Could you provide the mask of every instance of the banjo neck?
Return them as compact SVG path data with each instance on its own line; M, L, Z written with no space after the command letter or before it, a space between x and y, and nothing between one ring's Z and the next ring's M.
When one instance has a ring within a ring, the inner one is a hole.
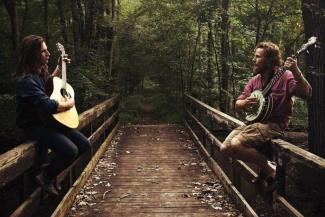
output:
M279 80L286 70L286 69L283 65L275 74L271 80L267 85L262 91L263 98L264 97L265 97L269 94L271 89L275 83ZM301 53L307 50L308 47L315 44L317 39L317 37L313 36L309 38L307 43L303 44L299 50L297 51L295 55L292 55L293 58L298 58Z
M275 74L271 80L263 90L262 93L262 94L265 98L269 93L274 84L279 80L286 70L286 68L285 67L281 67Z

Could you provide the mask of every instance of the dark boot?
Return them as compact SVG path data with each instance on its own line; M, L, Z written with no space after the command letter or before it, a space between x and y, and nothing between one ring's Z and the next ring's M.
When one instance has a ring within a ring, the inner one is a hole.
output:
M58 196L59 194L59 193L56 189L52 182L53 181L48 180L43 174L44 173L41 173L35 177L35 181L41 186L41 188L49 194L51 195Z
M58 179L56 178L54 182L54 185L57 190L57 191L61 191L62 189L61 185Z

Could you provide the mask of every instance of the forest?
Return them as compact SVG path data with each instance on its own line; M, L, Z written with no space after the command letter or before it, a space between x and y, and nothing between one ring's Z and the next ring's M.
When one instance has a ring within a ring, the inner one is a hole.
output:
M257 43L263 41L271 41L279 45L284 57L291 56L311 36L318 36L318 46L299 58L299 66L313 86L313 98L308 102L297 99L290 129L313 133L313 140L309 139L309 144L324 141L324 116L320 111L324 110L325 99L320 92L324 86L324 60L325 2L320 0L158 0L8 0L1 0L0 5L0 106L2 110L0 114L1 123L0 141L1 149L5 150L20 142L18 135L19 131L15 126L15 82L12 77L15 67L15 49L21 38L30 34L44 36L51 55L49 67L52 71L57 64L59 53L55 47L55 42L61 42L72 60L67 69L68 81L75 88L77 108L80 112L117 93L122 96L121 118L124 123L136 123L141 117L144 99L143 91L151 91L150 97L157 117L169 122L180 122L182 118L183 98L184 93L188 93L216 108L237 118L242 118L240 114L234 113L234 103L252 74L252 56ZM324 150L319 150L315 147L312 151L324 156Z

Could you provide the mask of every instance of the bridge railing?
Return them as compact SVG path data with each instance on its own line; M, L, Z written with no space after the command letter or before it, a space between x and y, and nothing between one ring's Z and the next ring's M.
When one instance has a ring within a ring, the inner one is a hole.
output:
M262 198L266 205L272 205L273 211L280 216L312 216L311 212L317 212L317 209L322 209L325 196L325 159L317 156L292 144L279 139L273 140L271 145L272 159L277 165L277 180L279 184L277 190L272 194L263 192L261 188L253 184L251 180L257 177L257 168L253 165L245 163L239 160L232 160L225 157L220 153L220 146L226 134L221 138L216 131L220 131L227 129L227 134L233 129L244 124L244 123L226 114L219 111L189 95L185 95L185 124L188 130L204 155L210 167L222 181L227 191L246 216L258 216L255 204L259 201L258 197ZM307 200L313 200L313 204L319 202L319 207L309 207L305 205ZM302 190L304 193L297 192Z
M0 195L2 199L0 206L0 216L33 216L36 210L40 208L40 204L47 200L51 211L46 210L54 216L63 216L72 204L77 194L86 181L97 162L106 149L108 145L117 131L119 124L118 114L119 96L115 96L110 99L103 102L95 106L79 115L80 123L78 129L84 132L88 137L91 143L91 150L75 160L73 164L59 174L58 178L62 183L65 194L60 201L50 197L46 194L42 192L41 188L36 185L34 181L35 174L39 173L39 169L44 160L44 153L40 153L34 141L28 141L8 151L0 156ZM45 158L50 158L52 153L48 151Z

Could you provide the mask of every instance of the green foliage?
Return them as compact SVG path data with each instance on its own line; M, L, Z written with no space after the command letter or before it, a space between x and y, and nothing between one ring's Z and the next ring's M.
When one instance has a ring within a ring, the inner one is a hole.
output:
M130 123L136 123L140 121L142 117L143 107L143 103L144 99L142 95L130 95L132 96L127 96L123 97L121 102L120 105L120 112L121 110L120 119L121 123L125 124Z
M251 60L256 42L262 40L269 40L279 44L286 56L302 42L303 38L301 34L303 30L301 13L299 0L252 1L240 0L232 0L228 11L224 11L220 1L209 0L201 1L190 0L186 1L180 0L171 1L139 0L135 1L125 0L121 2L121 12L122 16L118 23L119 35L120 61L116 64L119 72L119 85L123 93L131 94L143 87L146 80L150 80L166 94L176 98L189 91L193 93L210 104L218 108L221 101L219 97L221 91L226 91L233 101L238 97L247 81L252 76L251 67ZM220 90L221 74L221 36L225 33L221 31L221 15L225 12L229 15L230 58L225 59L229 68L233 85L229 90ZM161 104L168 108L167 104L172 101L165 100L164 95L160 95L157 104ZM297 115L298 122L307 125L306 117ZM299 114L307 108L303 105L296 108ZM163 110L156 113L161 116L167 115ZM179 97L176 101L180 101Z
M153 105L153 112L158 118L167 122L175 123L180 122L181 122L182 114L182 105L177 97L173 97L165 93L160 92L153 95L151 100Z
M302 130L306 131L308 127L308 115L307 102L299 98L295 98L294 108L293 113L293 117L290 124L289 128L293 128L295 130Z

